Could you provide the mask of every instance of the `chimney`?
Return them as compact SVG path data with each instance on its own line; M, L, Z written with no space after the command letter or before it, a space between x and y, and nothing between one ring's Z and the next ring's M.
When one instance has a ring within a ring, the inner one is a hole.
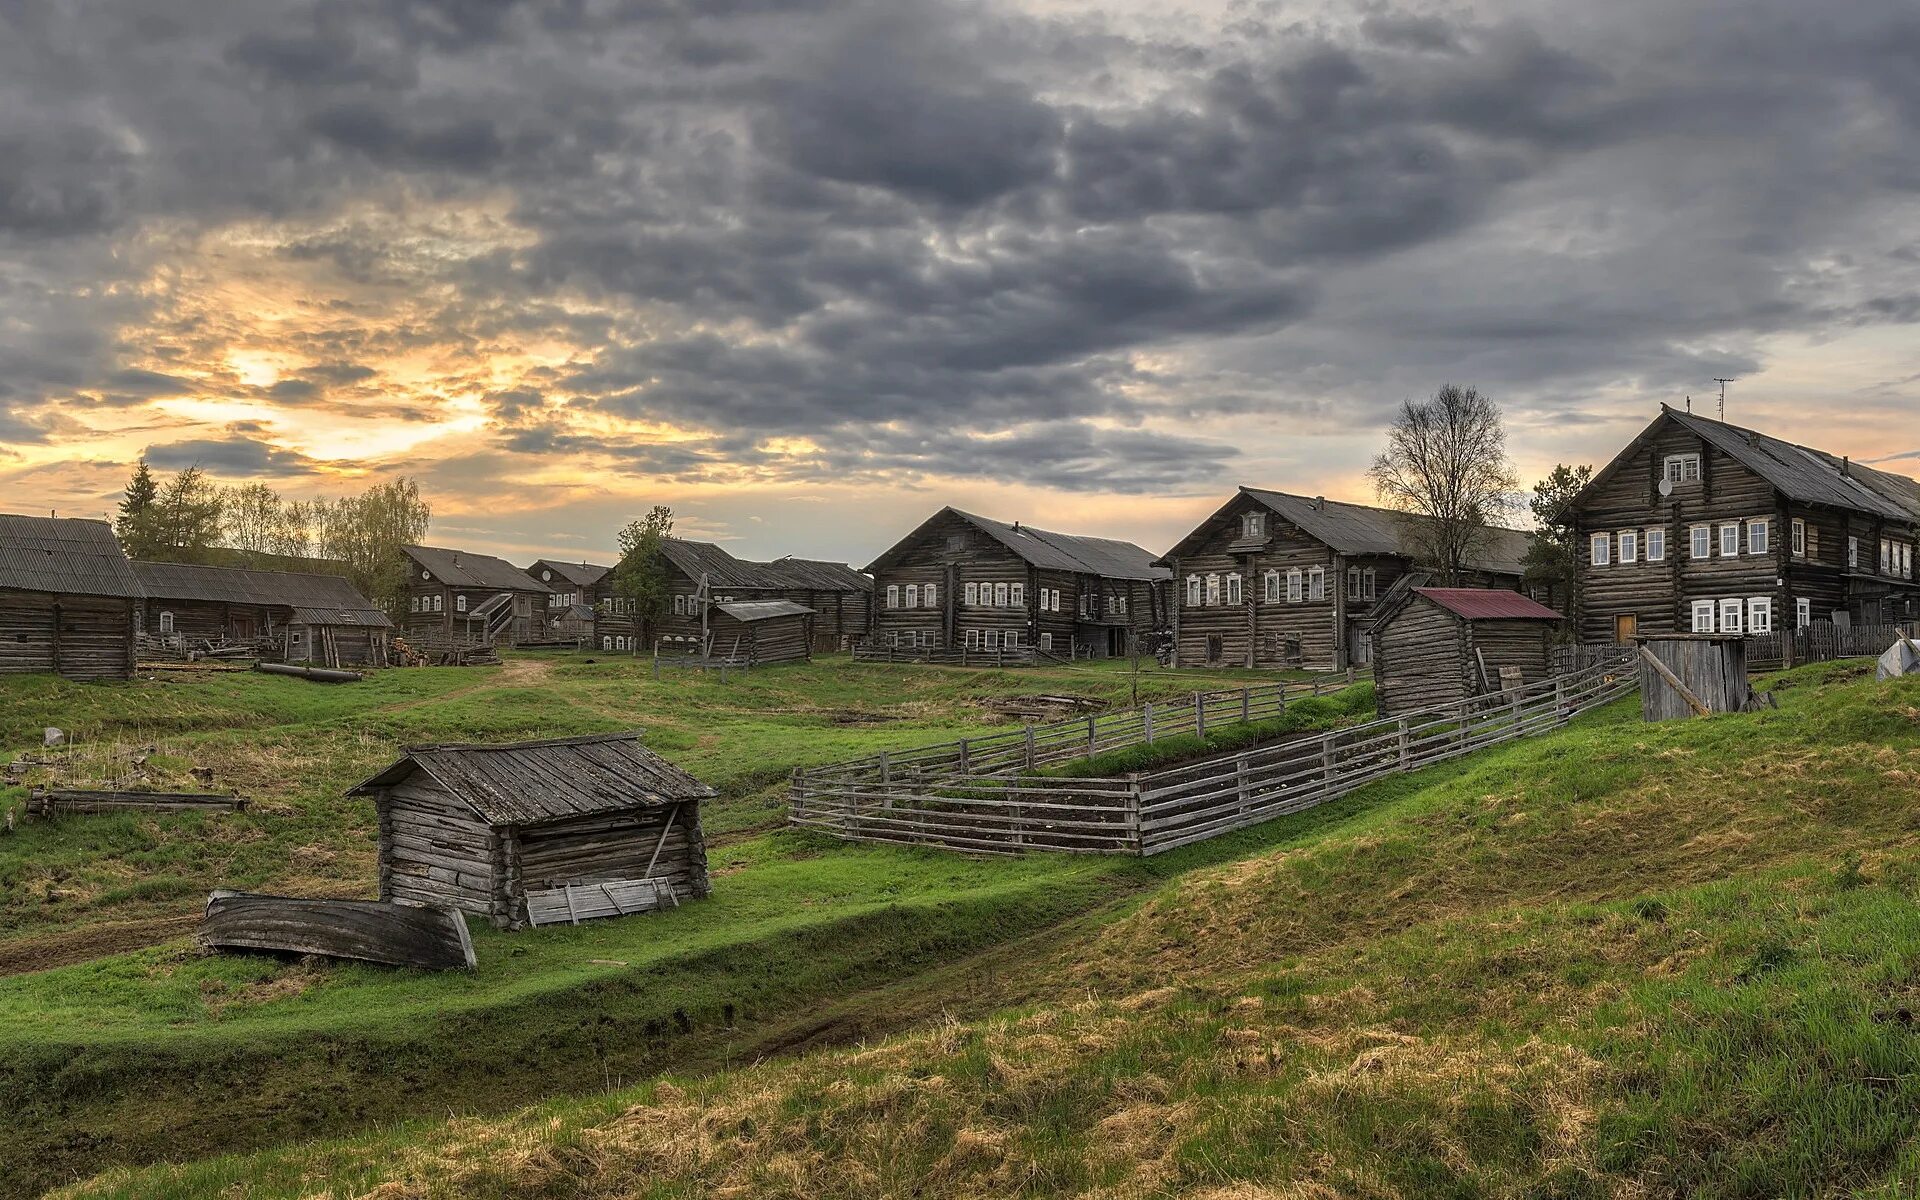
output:
M1850 478L1850 456L1843 456L1841 466L1841 474L1843 478Z
M1017 519L1012 525L1012 530L1019 533L1021 528L1020 523Z
M1312 507L1317 511L1324 510L1326 502L1324 495L1315 497Z

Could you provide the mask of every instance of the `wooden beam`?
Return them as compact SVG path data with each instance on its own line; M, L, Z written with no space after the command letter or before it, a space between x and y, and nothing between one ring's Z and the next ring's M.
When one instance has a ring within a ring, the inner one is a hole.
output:
M1657 674L1686 701L1698 716L1705 717L1711 715L1709 708L1693 691L1689 689L1673 671L1644 645L1639 645L1638 650L1639 656L1647 663L1652 666Z

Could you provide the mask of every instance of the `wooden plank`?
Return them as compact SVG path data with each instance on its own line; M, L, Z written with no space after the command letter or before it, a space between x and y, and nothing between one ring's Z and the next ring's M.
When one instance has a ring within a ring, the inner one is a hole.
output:
M1690 706L1697 716L1704 717L1711 715L1711 710L1680 678L1645 645L1640 645L1639 656L1642 661L1652 668L1659 677Z

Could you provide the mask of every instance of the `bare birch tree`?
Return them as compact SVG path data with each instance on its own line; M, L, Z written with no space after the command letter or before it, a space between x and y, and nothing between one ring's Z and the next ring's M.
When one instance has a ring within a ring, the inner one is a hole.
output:
M1383 502L1404 514L1403 535L1407 551L1419 562L1439 572L1448 586L1461 584L1476 553L1489 539L1489 527L1514 511L1518 481L1507 455L1504 430L1498 406L1473 388L1448 384L1427 401L1406 400L1390 432L1386 449L1376 457L1369 473Z

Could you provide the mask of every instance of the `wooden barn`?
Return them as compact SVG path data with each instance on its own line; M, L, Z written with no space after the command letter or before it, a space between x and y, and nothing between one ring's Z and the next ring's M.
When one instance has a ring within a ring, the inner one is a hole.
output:
M132 565L145 593L138 624L142 644L162 652L181 653L203 646L247 646L264 657L329 666L385 666L393 622L346 579L339 576L174 563L136 562Z
M1465 700L1513 691L1551 678L1553 638L1563 616L1528 597L1511 591L1420 587L1408 589L1377 613L1373 631L1374 654L1372 663L1378 713L1384 717L1455 705Z
M1758 432L1663 406L1659 416L1595 476L1570 507L1568 519L1578 538L1577 623L1581 642L1629 644L1645 635L1702 634L1756 635L1828 621L1852 625L1894 624L1920 618L1920 481Z
M494 745L411 746L401 758L348 793L373 798L378 818L379 898L410 904L452 906L506 928L640 912L708 895L709 887L699 805L715 791L641 746L636 731Z
M1383 508L1244 487L1160 559L1173 573L1176 666L1341 670L1369 661L1372 620L1381 606L1430 579L1430 568L1407 546L1407 515ZM1518 588L1530 534L1493 527L1472 551L1468 584L1479 587Z
M0 673L55 673L78 680L131 678L135 665L135 621L142 590L109 525L104 521L0 514Z
M961 650L1032 657L1113 657L1126 655L1137 638L1165 627L1168 571L1154 564L1151 552L1125 541L1060 533L986 518L948 507L933 515L875 560L868 570L874 581L875 616L869 645L900 656L956 657Z
M545 616L554 588L497 557L438 547L407 546L409 594L404 633L417 646L487 645L510 646L547 640Z
M780 597L814 610L813 650L824 653L847 650L870 632L873 613L874 580L845 563L784 557L761 565L781 583Z

